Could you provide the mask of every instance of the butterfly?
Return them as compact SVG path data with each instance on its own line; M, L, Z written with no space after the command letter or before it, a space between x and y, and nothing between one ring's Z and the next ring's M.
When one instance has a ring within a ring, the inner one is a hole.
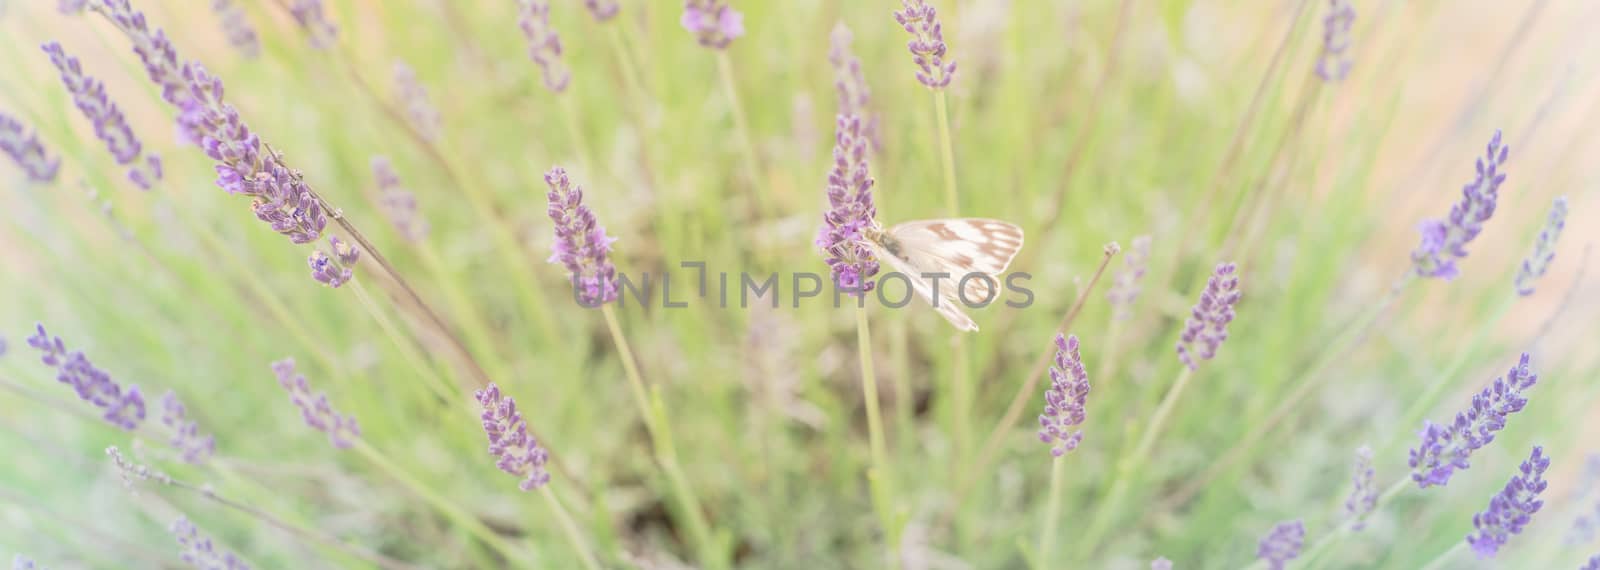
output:
M909 281L913 290L959 330L978 331L977 324L960 309L961 304L986 304L998 298L998 275L1005 271L1023 245L1023 231L1016 225L999 220L979 218L954 218L911 221L895 225L885 230L876 224L862 231L863 242L878 259L885 260ZM939 283L923 274L947 274L936 278Z

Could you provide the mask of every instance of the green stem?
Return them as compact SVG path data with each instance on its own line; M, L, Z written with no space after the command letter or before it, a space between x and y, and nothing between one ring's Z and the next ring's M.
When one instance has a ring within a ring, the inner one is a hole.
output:
M1436 570L1440 568L1444 568L1447 562L1461 552L1465 550L1467 543L1463 540L1457 542L1454 546L1440 554L1427 564L1420 569L1423 570Z
M1179 398L1193 375L1194 370L1185 366L1172 386L1162 400L1142 434L1134 450L1119 463L1112 488L1096 511L1094 518L1080 541L1078 551L1082 557L1088 558L1104 535L1124 496L1128 491L1135 474L1145 461L1164 425L1174 409Z
M1060 515L1061 499L1064 475L1064 460L1060 457L1055 457L1052 461L1049 495L1043 528L1039 541L1037 563L1035 567L1041 570L1048 567L1054 559L1054 549Z
M458 282L452 276L430 241L421 239L416 245L416 251L427 272L434 276L445 296L446 301L462 319L467 340L481 355L488 372L493 378L502 379L510 378L508 359L502 356L493 339L492 329L482 316Z
M872 355L870 328L865 308L858 306L856 312L857 341L864 402L867 414L871 463L868 476L874 502L886 540L886 562L890 568L898 568L898 526L895 521L894 494L895 479L888 457L878 396L879 392Z
M458 399L447 381L440 377L434 368L418 352L414 344L410 342L373 299L361 279L352 279L349 284L363 307L376 322L410 367L417 373L422 375L425 382L435 395L447 402L454 402Z
M755 197L758 211L769 217L775 217L777 212L772 205L773 196L768 196L764 189L764 182L747 118L737 89L732 61L726 50L717 50L717 58L722 87L730 105L738 133L745 168L751 180L752 188L751 194Z
M575 523L561 502L548 485L544 485L539 488L541 493L545 498L572 546L588 570L600 570L601 566Z
M469 513L464 512L454 501L437 493L429 486L417 480L363 440L357 439L352 449L368 460L446 517L462 527L475 537L507 558L530 562L528 553L511 545L502 537Z
M1336 545L1354 531L1356 520L1347 520L1332 532L1325 535L1309 548L1302 557L1305 570L1312 570L1321 566L1320 556L1331 547ZM1411 483L1410 476L1403 476L1393 484L1381 495L1377 498L1371 511L1364 514L1363 518L1380 509L1393 499Z
M593 177L598 174L592 169L594 164L590 156L586 138L578 121L579 110L575 101L575 95L569 93L556 94L562 107L563 121L567 130L576 154L584 171L588 176Z
M942 163L945 195L945 204L946 214L951 217L959 216L959 207L953 147L949 125L948 108L945 90L934 90L934 100L936 112Z

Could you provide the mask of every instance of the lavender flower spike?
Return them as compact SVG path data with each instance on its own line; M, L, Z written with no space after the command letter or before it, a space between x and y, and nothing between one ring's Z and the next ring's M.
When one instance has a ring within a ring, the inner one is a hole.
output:
M184 462L197 465L202 463L215 452L215 438L210 435L201 436L197 422L188 419L186 408L170 389L162 398L163 413L160 421L173 433L169 442L179 453Z
M907 45L915 63L919 68L915 76L919 82L931 89L940 90L948 86L956 70L956 63L952 60L946 62L947 46L943 38L942 27L935 8L924 0L902 0L903 10L894 13L895 20L913 37Z
M1529 458L1520 465L1520 475L1513 476L1501 492L1492 498L1486 510L1474 516L1473 522L1477 531L1466 538L1467 542L1480 559L1493 557L1512 535L1519 534L1535 513L1539 511L1544 502L1537 497L1547 488L1547 483L1542 477L1550 463L1541 446L1535 446Z
M337 37L338 28L326 19L321 0L292 0L290 11L295 20L307 33L312 47L319 49L325 49L332 46Z
M1261 560L1272 570L1282 570L1287 567L1287 563L1299 556L1303 543L1305 532L1303 523L1298 520L1279 523L1259 542L1257 554L1257 558Z
M326 434L334 447L338 449L349 449L361 434L358 424L352 416L341 414L332 408L325 393L312 394L307 378L297 372L294 360L289 357L270 364L281 387L288 391L292 403L301 410L303 420L310 427Z
M1235 318L1234 305L1240 300L1239 281L1234 263L1223 263L1217 265L1190 317L1187 321L1176 348L1179 359L1191 370L1197 370L1198 366L1194 356L1207 360L1213 358L1221 344L1227 339L1227 326Z
M1112 306L1113 318L1117 320L1126 320L1132 316L1132 307L1140 292L1140 282L1147 271L1151 244L1151 235L1142 235L1133 238L1129 251L1125 258L1125 264L1123 270L1117 274L1107 294L1107 299Z
M1053 364L1049 371L1052 383L1046 394L1046 405L1043 412L1039 417L1041 428L1038 434L1041 441L1051 445L1051 454L1055 457L1060 457L1076 448L1082 440L1082 430L1072 431L1086 420L1086 400L1091 388L1079 349L1079 339L1075 336L1066 337L1058 333L1055 338L1056 353Z
M1538 378L1531 370L1529 354L1524 353L1517 364L1504 377L1498 378L1490 385L1474 396L1470 409L1457 414L1452 425L1446 426L1425 422L1419 447L1410 451L1409 464L1413 471L1412 478L1420 488L1446 485L1455 471L1467 469L1471 453L1493 441L1496 432L1504 428L1509 415L1522 410L1528 402L1523 393L1537 382Z
M528 43L528 53L531 60L540 68L543 83L551 92L562 93L570 83L570 72L562 60L563 46L558 33L549 21L549 2L538 0L519 0L519 23L524 36Z
M1588 559L1588 560L1584 565L1579 568L1579 570L1600 570L1600 555L1596 555Z
M727 48L733 40L744 35L743 14L726 4L724 0L685 0L684 9L680 22L683 28L695 35L700 45L719 50Z
M877 117L870 114L871 94L860 60L851 50L853 35L845 23L839 22L830 34L831 44L828 59L834 71L835 87L837 94L838 114L858 116L864 123L863 129L874 151L881 150L882 144Z
M397 60L393 65L393 76L399 100L404 107L410 123L420 136L430 142L437 141L441 130L439 113L433 105L426 90L418 79L413 69L403 62Z
M1330 82L1340 81L1347 76L1352 64L1348 53L1350 45L1350 31L1357 14L1348 0L1329 0L1329 10L1323 21L1324 26L1323 45L1317 64L1315 73L1324 80Z
M229 43L245 57L252 59L256 58L260 52L260 44L258 36L245 11L232 0L212 0L211 5L213 12L221 21L224 33Z
M563 264L570 273L576 299L583 307L597 307L617 298L615 267L607 257L616 238L608 237L591 210L583 202L582 188L572 183L563 167L554 167L544 177L550 189L548 196L548 214L554 223L555 240L549 262Z
M28 133L22 123L4 113L0 113L0 150L9 156L27 174L29 179L36 182L50 182L55 178L59 170L60 160L48 157L36 133Z
M58 71L60 78L80 111L93 124L97 137L105 143L107 148L119 165L129 167L128 177L142 189L149 190L155 180L160 180L161 172L159 158L154 155L146 157L148 167L137 162L142 153L142 145L127 123L118 106L108 98L103 83L85 74L77 58L66 54L58 42L48 42L41 47Z
M418 214L416 196L404 187L391 163L386 157L376 156L371 159L371 166L378 188L380 206L402 237L408 241L415 243L425 238L430 228L428 222Z
M144 419L146 410L145 402L137 386L129 385L126 390L112 379L109 374L93 366L80 350L68 353L61 338L48 335L42 324L37 324L35 334L27 339L27 344L41 352L41 362L56 369L58 381L73 387L80 398L105 411L102 419L126 431L134 431Z
M606 22L614 18L620 12L620 6L616 0L584 0L584 5L597 22Z
M1497 130L1487 147L1485 156L1476 161L1476 179L1462 188L1462 199L1453 206L1447 220L1426 220L1420 225L1421 243L1411 256L1418 276L1451 279L1458 275L1457 261L1467 256L1465 246L1481 232L1483 224L1494 214L1498 195L1497 190L1507 176L1498 169L1506 161L1509 147L1502 145L1502 134Z
M1373 466L1373 450L1369 447L1363 446L1357 449L1352 470L1352 490L1345 503L1345 513L1353 531L1363 530L1366 524L1365 519L1375 509L1378 492L1375 481L1375 470Z
M878 272L879 266L870 250L863 243L863 232L877 225L872 189L875 182L870 175L867 160L867 142L861 118L851 115L841 115L837 117L833 164L828 174L826 194L831 208L825 213L816 242L823 251L836 287L860 295L873 290L876 284L872 279Z
M1567 199L1564 195L1556 198L1543 228L1536 242L1534 251L1524 260L1515 278L1515 289L1519 295L1528 296L1534 292L1534 282L1545 274L1555 255L1555 246L1564 227L1568 211Z
M474 393L482 408L481 419L489 443L488 452L498 458L497 467L507 473L524 479L518 484L521 490L528 491L541 487L549 482L550 475L545 466L549 458L548 453L535 437L528 433L526 424L516 407L514 399L503 395L497 385L491 382L487 387Z
M308 258L308 263L313 279L331 288L337 288L353 279L353 266L360 258L360 250L336 237L329 237L330 249L334 252L332 257L320 249L314 250Z
M197 528L185 517L180 515L169 529L175 537L180 549L180 557L184 562L197 569L206 570L249 570L250 566L232 553L218 550L213 544L211 539L200 534Z

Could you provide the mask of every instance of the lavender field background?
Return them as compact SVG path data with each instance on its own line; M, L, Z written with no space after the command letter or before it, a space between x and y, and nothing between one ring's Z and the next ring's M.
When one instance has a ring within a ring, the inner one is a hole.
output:
M0 560L22 568L977 568L1600 568L1600 435L1592 246L1600 128L1599 4L1577 0L1491 2L1119 0L729 1L557 0L0 0L0 534ZM1031 305L970 310L981 331L961 334L923 303L834 307L828 292L793 306L790 276L852 258L865 194L882 224L941 217L992 217L1020 225L1028 242L1009 270L1030 273ZM779 274L780 307L738 307L739 274ZM655 277L653 302L641 305L614 278ZM698 274L680 263L704 262L710 297L687 296ZM663 271L686 307L662 306ZM719 307L716 274L726 272L730 304Z

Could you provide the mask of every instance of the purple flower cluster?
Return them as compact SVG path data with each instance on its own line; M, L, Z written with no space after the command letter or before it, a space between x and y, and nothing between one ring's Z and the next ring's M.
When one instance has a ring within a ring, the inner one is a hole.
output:
M1068 337L1058 333L1054 341L1056 352L1053 364L1049 371L1052 382L1045 394L1046 404L1043 413L1038 417L1041 428L1038 434L1041 441L1051 445L1051 455L1059 457L1077 448L1084 436L1081 430L1073 431L1086 420L1086 400L1091 388L1081 356L1079 340L1075 335Z
M1509 480L1501 492L1494 496L1486 510L1475 515L1472 521L1477 531L1465 539L1479 558L1492 558L1512 535L1518 535L1544 503L1538 496L1548 487L1543 475L1550 463L1541 446L1535 446L1529 458L1520 465L1520 473Z
M1151 562L1150 567L1151 570L1172 570L1173 564L1171 561L1164 557L1159 557Z
M519 0L519 25L528 43L528 53L531 60L540 68L543 82L548 89L557 93L564 92L570 81L570 73L562 59L563 45L558 34L549 21L549 2L537 0Z
M200 434L197 422L188 419L186 408L170 389L162 398L162 411L161 422L174 433L169 442L180 454L184 462L197 465L202 463L215 452L215 440L213 436Z
M36 324L36 334L27 339L28 345L42 352L41 362L56 369L58 381L73 387L80 398L104 410L103 418L109 423L127 431L134 431L145 418L146 405L137 385L129 385L125 390L105 372L93 366L80 350L68 353L61 338L48 335L42 324Z
M1152 238L1147 234L1133 238L1126 256L1124 268L1115 276L1107 294L1107 300L1112 305L1113 319L1126 320L1132 316L1132 308L1141 290L1140 282L1147 271Z
M36 570L37 567L34 561L19 554L14 555L12 563L12 570Z
M1356 452L1352 470L1352 490L1344 505L1346 517L1351 523L1351 530L1359 531L1365 528L1365 519L1375 509L1378 492L1375 480L1375 470L1373 464L1373 452L1370 447L1362 446Z
M815 243L823 249L835 286L862 296L876 286L872 278L880 269L871 251L863 243L865 230L877 226L872 189L875 182L870 175L867 160L867 139L862 119L853 115L838 115L836 123L836 138L833 153L833 164L828 174L826 192L830 208L824 215L824 221Z
M1534 282L1545 274L1555 255L1555 246L1564 227L1568 211L1568 204L1565 195L1556 198L1543 228L1537 239L1534 250L1523 262L1514 280L1515 290L1519 295L1528 296L1534 292Z
M346 449L354 445L355 439L361 435L359 426L352 416L341 414L332 408L325 393L312 393L305 375L297 373L294 359L286 358L270 364L281 387L288 391L291 402L301 410L304 422L310 427L326 434L334 447L338 449Z
M211 6L214 13L222 23L223 30L229 43L246 57L252 59L258 56L260 51L260 44L258 36L245 11L232 0L212 0Z
M200 535L197 527L185 517L180 515L171 526L169 530L173 533L180 549L180 557L184 562L197 569L216 570L249 570L250 566L232 553L218 550L209 538Z
M1410 451L1409 464L1413 471L1412 478L1420 488L1446 485L1455 471L1467 469L1471 453L1493 441L1497 432L1505 427L1507 418L1525 407L1528 399L1522 394L1537 382L1538 376L1531 371L1529 354L1524 353L1515 367L1473 397L1470 409L1457 414L1452 425L1446 426L1426 422L1420 434L1421 440L1419 447Z
M620 12L620 7L616 0L584 0L584 5L596 21L601 22L606 22L614 18Z
M77 58L66 54L58 42L48 42L41 47L58 71L63 84L71 95L76 106L93 125L97 137L102 140L118 164L129 168L128 179L141 188L147 190L163 175L159 157L153 154L146 156L143 164L138 163L142 153L142 145L127 123L124 116L116 104L109 99L102 82L85 74Z
M0 150L7 154L34 182L49 182L55 178L59 170L59 159L50 158L46 153L36 134L27 132L26 127L19 121L0 112Z
M1584 565L1579 568L1579 570L1600 570L1600 555L1596 555L1588 559L1588 560Z
M569 271L577 301L584 307L597 307L617 298L615 266L607 259L615 238L608 237L589 207L583 203L583 188L572 183L563 167L554 167L544 177L549 188L547 213L554 223L555 240L549 262L563 264Z
M523 479L519 485L520 490L527 491L541 487L549 482L551 476L545 467L549 459L548 451L528 432L526 424L516 407L514 399L503 395L497 385L491 382L487 387L475 393L476 399L482 407L481 420L489 443L488 452L499 458L496 465L502 471Z
M179 112L177 121L180 134L185 142L199 144L202 140L195 124L200 105L191 93L189 83L185 77L184 65L179 62L173 45L162 30L151 31L142 12L134 11L127 0L97 0L89 6L107 18L133 42L135 52L140 58L150 79L161 88L163 100L174 106Z
M338 28L326 18L321 0L292 0L290 7L291 14L299 25L305 30L313 47L319 49L326 49L333 45L337 37Z
M1305 533L1304 525L1299 519L1280 523L1274 526L1267 536L1260 540L1257 552L1257 558L1262 561L1272 570L1282 570L1287 567L1287 563L1300 555Z
M331 288L337 288L353 279L353 267L360 257L360 249L331 235L328 241L330 250L334 253L331 256L320 249L314 250L308 258L308 264L311 270L311 275L314 280Z
M432 103L426 90L418 79L414 70L402 61L396 61L393 66L393 78L399 99L413 128L426 140L431 142L438 140L440 133L440 115Z
M415 195L403 186L390 161L385 157L377 156L372 159L371 166L378 188L380 205L400 235L409 242L416 242L425 238L430 228L428 222L419 215Z
M1227 326L1235 317L1234 306L1241 297L1235 263L1223 263L1217 265L1191 315L1187 320L1176 347L1179 359L1192 371L1198 368L1195 356L1205 360L1213 358L1221 344L1227 339Z
M1342 80L1347 76L1352 64L1348 54L1350 46L1350 31L1356 17L1356 13L1349 0L1329 0L1329 9L1323 20L1324 28L1322 49L1317 64L1315 73L1324 80L1332 82Z
M942 27L935 8L924 0L902 0L903 10L894 12L895 19L912 37L908 44L914 62L919 68L916 74L917 80L931 89L943 89L949 85L956 70L956 63L952 60L946 62L947 46L943 38Z
M830 35L831 43L828 59L833 68L838 108L837 113L843 115L855 115L863 121L864 134L871 143L873 150L881 150L882 144L877 117L870 112L871 94L870 88L865 78L861 62L851 49L853 35L846 25L840 21L835 27Z
M1488 144L1485 156L1476 161L1476 179L1463 187L1461 200L1453 206L1447 220L1426 219L1420 226L1421 243L1411 256L1418 276L1451 279L1460 274L1456 262L1468 254L1464 247L1481 232L1483 224L1493 215L1496 207L1498 189L1507 176L1498 169L1507 159L1509 147L1502 145L1502 134L1498 130Z
M726 4L724 0L685 0L684 9L680 22L682 27L696 36L700 45L718 50L725 49L735 39L744 35L743 14Z

